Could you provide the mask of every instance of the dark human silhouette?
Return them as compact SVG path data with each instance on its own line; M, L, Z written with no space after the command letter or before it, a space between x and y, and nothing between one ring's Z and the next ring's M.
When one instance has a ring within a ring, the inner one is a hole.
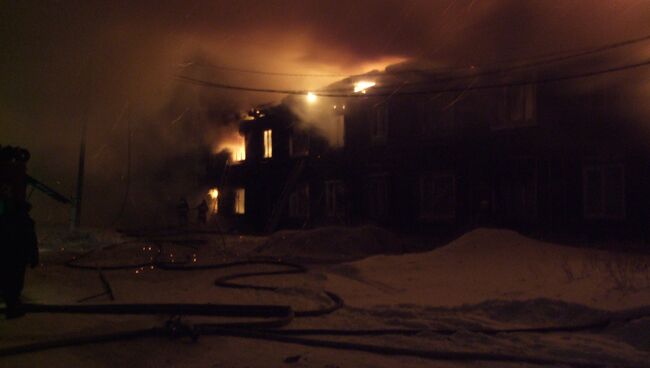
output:
M6 318L12 318L21 317L24 313L21 308L20 297L24 284L25 269L28 264L33 268L39 264L39 258L37 240L33 221L28 214L32 206L25 201L14 202L6 201L0 219L0 289L6 304Z
M186 227L188 223L188 219L189 207L187 200L183 197L182 196L176 206L176 210L179 222L179 226L184 227Z
M206 224L207 222L207 215L209 210L209 206L205 200L203 200L197 208L198 218L198 222L201 224Z

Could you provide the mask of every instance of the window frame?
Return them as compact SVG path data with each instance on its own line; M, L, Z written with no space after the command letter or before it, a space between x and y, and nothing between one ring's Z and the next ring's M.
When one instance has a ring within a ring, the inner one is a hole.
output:
M422 138L429 138L437 135L448 134L454 131L457 126L457 110L456 106L458 102L458 97L449 96L429 98L420 101L418 110L419 114L419 130Z
M390 182L388 173L370 174L367 179L366 190L366 205L368 217L371 219L380 221L385 220L389 217L390 209ZM378 193L371 193L372 186L375 182L379 183L383 183L383 196L378 195ZM380 208L374 205L378 203L382 203L381 212L377 211L372 211ZM381 198L381 200L377 199Z
M345 198L339 198L339 194L344 197L345 187L343 181L335 179L325 181L325 192L326 216L330 218L336 218L345 215L345 203L339 203ZM340 207L339 204L343 204Z
M538 112L537 84L531 82L530 84L502 87L500 97L498 104L498 113L496 119L491 122L490 128L495 131L537 126L538 122L537 116ZM514 109L521 110L522 118L513 118ZM520 101L512 103L513 93L517 93L517 97Z
M588 220L625 220L627 215L626 200L626 184L625 165L621 163L609 163L607 164L596 164L584 165L582 169L582 207L583 217ZM619 198L615 198L619 203L620 213L608 213L607 206L608 200L615 197L609 197L613 192L607 183L606 177L609 170L615 170L618 169L620 174L619 180L620 188ZM600 177L599 200L600 202L599 209L595 211L590 208L588 196L588 188L589 182L587 178L590 172L596 172Z
M419 196L419 201L420 205L419 209L418 218L423 221L447 221L456 219L458 207L457 200L457 179L455 173L443 172L425 172L420 174L418 182ZM451 183L451 196L453 205L450 213L438 213L432 208L425 207L425 182L428 179L431 184L431 188L428 189L432 191L428 196L434 196L436 192L435 179L450 179Z
M335 148L341 148L345 147L346 119L345 114L341 113L336 115L336 119L334 123L334 141L331 145Z
M246 192L245 188L235 188L234 192L233 205L233 211L235 215L246 215Z
M372 110L372 116L370 130L370 139L373 144L385 144L387 141L390 122L390 110L387 102L383 102L375 105Z
M289 138L289 153L290 157L302 157L309 156L310 152L310 136L303 132L299 132L293 131ZM304 139L305 149L297 153L295 148L296 144L296 138Z
M264 129L263 132L263 149L264 147L263 158L265 159L269 159L273 157L273 146L272 129Z
M305 219L310 217L310 192L308 183L301 183L291 192L289 196L288 211L288 217L295 219ZM303 204L302 200L306 201Z

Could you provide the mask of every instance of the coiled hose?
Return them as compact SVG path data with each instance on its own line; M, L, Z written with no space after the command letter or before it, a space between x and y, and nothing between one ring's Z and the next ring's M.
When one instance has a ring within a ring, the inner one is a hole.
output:
M442 334L452 334L458 331L453 329L379 329L361 330L339 329L278 329L289 324L293 318L321 316L332 313L344 306L343 298L332 292L323 291L332 303L328 306L312 310L294 311L291 307L274 305L167 304L47 305L25 304L25 311L29 313L82 313L137 314L204 315L239 317L263 317L267 320L235 323L216 323L189 325L173 318L163 327L144 329L42 342L0 349L0 357L26 353L74 345L81 345L154 336L182 337L188 336L195 340L202 335L215 335L280 342L315 347L359 351L384 355L412 356L426 359L456 361L490 361L513 362L555 366L562 365L580 368L594 368L607 367L607 364L578 361L569 361L495 353L460 352L437 350L425 350L308 338L302 336L378 336L393 335L412 336L425 333ZM157 255L149 262L102 266L100 270L122 270L153 266L168 271L186 271L233 268L254 265L268 265L281 267L281 270L235 273L217 278L214 283L217 287L271 291L278 291L278 287L239 283L233 281L247 278L307 273L308 269L303 265L276 260L251 259L224 263L206 264L194 264L187 262L162 262L163 246L157 242ZM612 319L604 319L583 325L509 329L476 329L471 332L490 334L507 333L537 333L572 332L601 329L609 325ZM80 261L98 250L93 250L65 262L68 267L89 270L98 270L98 265L84 264ZM109 245L101 249L142 241L131 240ZM626 366L616 363L617 367Z

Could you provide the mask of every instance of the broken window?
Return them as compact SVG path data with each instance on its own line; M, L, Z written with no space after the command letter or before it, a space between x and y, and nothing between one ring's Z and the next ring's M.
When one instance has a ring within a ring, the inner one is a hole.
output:
M271 158L272 156L273 151L272 140L272 130L268 129L269 130L264 130L263 134L264 144L264 158Z
M624 168L622 165L599 165L583 168L583 210L585 218L596 219L624 219L625 215L625 191Z
M344 187L342 181L338 180L333 180L329 181L326 181L325 186L326 208L326 212L328 217L343 217L345 214L345 198Z
M245 160L246 158L246 138L242 136L239 136L239 140L237 145L235 145L232 149L232 158L234 162L240 162Z
M309 187L307 183L299 185L290 195L289 200L289 216L292 218L307 218L309 215Z
M371 129L371 141L374 143L385 143L387 138L389 121L389 112L388 107L386 103L382 103L375 106L373 111L374 115L372 120Z
M243 188L236 188L235 191L234 206L234 210L235 214L245 214L245 189Z
M448 174L438 174L428 173L421 176L420 181L420 218L426 220L434 220L451 219L455 218L456 210L455 176Z
M309 154L309 137L306 133L302 132L293 132L290 138L289 144L289 148L290 156L295 157L301 156L305 156Z
M499 107L499 115L492 125L492 129L504 129L536 125L536 98L537 100L536 86L532 84L529 85L504 87L502 91L502 96Z

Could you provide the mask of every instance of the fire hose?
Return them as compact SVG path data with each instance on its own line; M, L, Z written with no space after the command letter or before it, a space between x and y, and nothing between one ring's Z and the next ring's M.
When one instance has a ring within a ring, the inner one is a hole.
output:
M174 316L197 315L232 317L258 317L264 320L233 323L213 323L192 325L182 322L180 318L172 319L163 326L144 329L42 342L0 349L0 357L21 354L55 348L155 336L190 337L194 340L203 335L213 335L281 342L306 346L357 351L393 356L400 355L434 360L519 362L540 365L563 365L580 368L607 367L609 364L578 361L568 361L507 354L414 349L330 340L307 338L303 336L384 336L391 335L412 336L422 334L435 334L450 335L459 331L454 329L384 329L355 330L345 329L278 329L288 325L295 318L321 316L331 313L343 307L344 301L335 293L323 291L332 304L315 310L294 311L291 306L270 305L186 304L110 304L88 305L50 305L24 304L24 311L28 313L76 313L111 314L165 314ZM172 263L160 260L163 248L158 244L158 256L151 261L146 263L101 267L102 270L119 270L153 266L170 271L184 271L231 268L252 265L270 265L283 267L283 270L237 273L217 278L214 283L219 287L273 291L278 291L277 287L238 283L233 280L255 277L305 273L309 270L303 265L274 260L247 260L224 263L202 264ZM582 325L508 329L474 329L470 332L488 334L573 332L603 329L613 322L612 318L605 319ZM97 265L83 264L79 261L90 255L92 251L66 262L67 267L97 270ZM128 241L109 245L113 246L130 243ZM627 366L617 363L616 366Z

